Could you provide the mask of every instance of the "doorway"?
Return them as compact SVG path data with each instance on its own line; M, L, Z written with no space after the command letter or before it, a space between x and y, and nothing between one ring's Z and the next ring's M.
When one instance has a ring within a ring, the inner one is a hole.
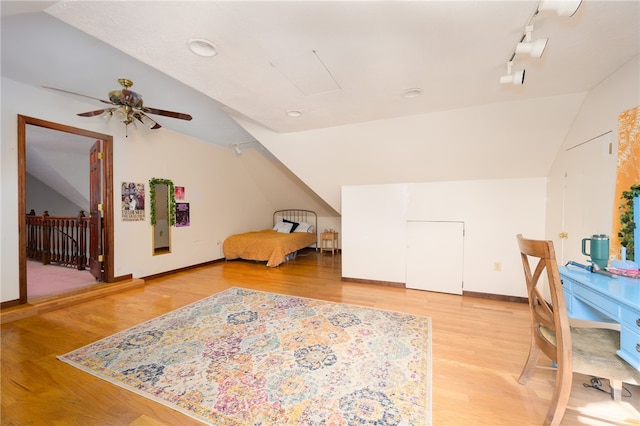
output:
M96 262L100 262L99 266L103 282L109 283L114 281L113 248L113 159L112 151L113 137L108 135L25 116L18 115L18 180L19 238L19 303L23 304L28 302L26 214L27 210L26 199L26 180L27 170L26 155L28 143L27 130L31 126L69 134L70 139L79 136L92 139L95 143L94 150L86 156L92 158L92 164L93 176L89 192L90 203L89 212L91 216L92 239L98 239L99 244L91 243L94 247L90 250L95 258L88 261L96 273ZM96 187L96 179L99 183Z

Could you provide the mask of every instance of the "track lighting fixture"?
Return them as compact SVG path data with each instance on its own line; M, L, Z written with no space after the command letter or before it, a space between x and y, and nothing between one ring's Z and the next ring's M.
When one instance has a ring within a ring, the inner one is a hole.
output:
M521 42L516 45L515 53L521 53L528 54L534 58L541 58L542 56L548 40L547 38L539 39L532 41L532 37L531 34L533 30L533 25L528 25L526 28L526 33Z
M556 12L557 16L565 16L570 17L574 15L581 4L581 0L543 0L540 4L538 8L538 12L547 11L552 11Z
M522 85L524 81L525 75L525 70L519 70L512 73L513 61L509 61L507 64L507 75L501 76L500 79L500 84L505 84Z
M243 152L241 146L246 145L250 145L250 147L258 147L261 145L256 141L250 141L248 142L243 142L230 145L230 147L234 150L237 155L241 155Z
M527 54L534 58L541 58L544 52L548 39L546 38L533 41L531 36L534 21L542 11L555 11L558 16L573 16L581 4L582 0L542 0L525 28L525 33L511 55L507 63L507 75L500 76L500 84L507 84L522 85L524 81L525 70L521 70L512 72L513 62L516 54Z

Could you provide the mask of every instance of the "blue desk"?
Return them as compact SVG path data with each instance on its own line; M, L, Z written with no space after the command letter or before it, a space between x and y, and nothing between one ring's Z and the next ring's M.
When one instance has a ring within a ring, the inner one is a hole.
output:
M621 347L617 354L640 371L640 279L635 279L620 277L615 279L574 267L560 267L559 271L563 284L563 289L569 317L579 319L615 323L620 324L621 332Z

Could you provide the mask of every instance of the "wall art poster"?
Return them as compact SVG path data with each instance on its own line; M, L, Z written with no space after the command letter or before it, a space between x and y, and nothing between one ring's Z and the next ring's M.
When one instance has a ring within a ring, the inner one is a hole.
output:
M182 186L175 186L174 192L174 196L176 200L184 200L185 198L185 188Z
M190 207L189 203L176 203L176 227L183 227L190 226Z
M631 186L640 183L640 105L620 114L618 120L618 154L616 187L613 211L613 228L611 236L610 254L619 257L621 250L621 246L619 234L621 228L620 219L620 208L622 193L625 191L630 191ZM638 258L634 261L638 264ZM639 243L635 242L636 247Z
M123 182L121 186L121 201L122 221L145 221L145 196L144 183Z

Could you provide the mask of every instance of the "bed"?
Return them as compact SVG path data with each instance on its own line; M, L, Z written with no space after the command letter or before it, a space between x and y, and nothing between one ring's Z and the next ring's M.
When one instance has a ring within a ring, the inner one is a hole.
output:
M276 267L295 257L298 250L317 244L317 216L315 212L309 210L295 209L287 209L274 212L273 217L273 228L259 231L255 231L232 235L223 242L223 251L226 260L240 259L258 261L266 261L268 267Z

